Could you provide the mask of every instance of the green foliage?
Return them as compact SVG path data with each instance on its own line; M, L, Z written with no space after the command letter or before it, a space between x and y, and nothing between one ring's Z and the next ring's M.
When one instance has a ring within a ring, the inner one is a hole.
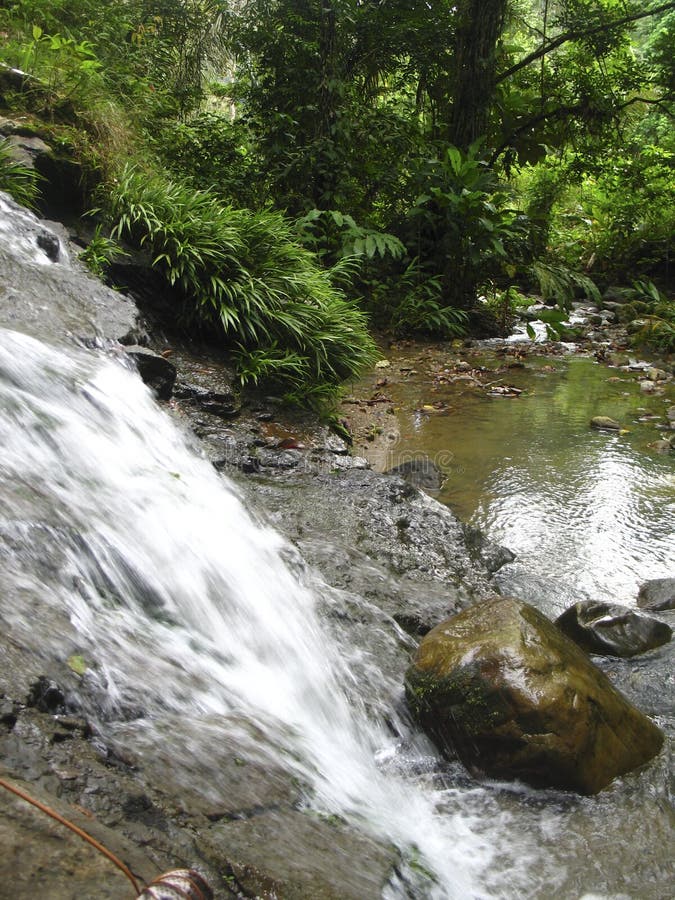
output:
M192 180L198 188L211 190L227 201L244 206L262 206L265 183L248 129L240 121L232 121L231 115L213 112L202 112L185 121L170 121L161 130L153 142L159 155L174 175Z
M16 161L12 154L10 141L6 140L0 140L0 190L4 191L9 194L19 203L30 208L35 208L39 195L39 185L40 177L36 171Z
M508 240L512 245L520 239L522 229L515 211L505 207L506 188L497 178L494 172L481 157L476 145L465 154L453 146L445 148L441 156L426 163L419 177L427 189L418 198L408 217L408 246L416 251L425 268L441 274L443 294L452 305L469 309L475 302L478 283L499 273L507 256L505 245Z
M545 302L553 302L564 310L568 310L575 297L580 294L600 305L601 301L601 295L595 283L589 276L561 265L540 260L534 262L531 267L531 272L539 285L539 290Z
M233 54L241 63L235 77L234 98L257 140L273 194L285 209L298 216L314 208L344 210L361 223L377 228L384 223L368 219L373 212L395 207L400 193L400 167L417 152L420 129L415 115L416 89L395 71L397 59L406 57L406 40L414 35L411 19L418 25L424 19L418 8L413 12L403 3L374 4L348 0L311 3L289 0L271 4L265 0L250 0L234 8L227 26ZM401 42L401 27L406 28L406 38Z
M503 334L507 333L514 321L518 310L531 304L531 300L522 295L515 286L511 285L504 290L499 290L493 282L487 286L486 295L486 302L487 308L493 317L499 331Z
M657 271L662 260L669 258L675 249L675 154L653 146L641 147L634 155L624 154L610 157L609 164L604 166L597 179L597 187L590 210L593 221L593 251L596 255L597 263L614 277L625 277L632 271Z
M90 42L57 33L46 34L38 24L33 24L28 34L18 36L17 40L6 47L7 60L16 67L34 77L34 81L26 80L24 94L33 94L38 107L42 105L45 113L52 116L60 112L68 101L83 102L90 96L93 85L100 88L102 63L98 60Z
M98 224L85 250L80 253L79 257L93 274L100 278L104 277L112 263L126 253L114 238L103 234L102 226Z
M340 290L366 290L379 325L404 333L457 334L465 325L457 310L475 306L481 285L494 282L493 312L504 325L511 314L513 296L498 291L529 271L548 300L564 307L578 292L597 298L594 281L630 281L637 275L669 279L675 229L672 44L675 16L671 9L628 24L623 18L649 11L620 0L566 0L562 3L447 1L366 3L361 0L248 0L229 6L218 0L12 0L0 6L0 50L3 60L30 73L21 85L3 83L2 102L40 117L86 173L83 194L121 169L120 160L141 160L152 171L164 164L176 181L150 178L144 194L123 175L112 202L125 192L130 205L118 209L117 230L150 248L156 265L185 297L185 316L241 345L241 364L251 381L276 372L299 381L298 358L312 360L306 384L352 371L325 340L306 336L338 329ZM87 252L90 265L103 272L111 249L100 232ZM525 215L516 211L503 176L519 183ZM0 174L18 189L23 176L0 161ZM361 331L358 309L351 307L344 319ZM271 207L296 220L295 232ZM483 139L464 149L478 131Z
M539 316L540 320L544 323L546 330L546 335L549 340L559 340L563 338L564 334L564 323L567 317L567 314L564 309L558 307L540 311ZM536 332L531 323L526 323L526 331L531 340L536 339Z
M125 236L151 252L154 265L185 299L185 316L194 325L238 344L243 377L254 381L272 372L296 387L335 383L358 374L374 357L374 345L367 332L365 315L332 285L329 273L319 268L310 253L295 242L290 227L280 214L267 211L257 213L225 206L210 192L197 191L187 185L127 168L111 188L110 211L115 225L113 236Z
M632 299L645 302L659 307L667 304L667 299L656 286L653 282L645 279L639 279L633 282L632 290L626 292Z
M631 301L621 306L621 318L628 326L634 345L646 347L662 353L675 353L675 302L671 301L650 281L646 279L634 281L632 287L623 291L624 297Z
M299 241L311 249L321 258L328 259L352 257L361 257L371 260L376 257L399 259L405 254L405 245L395 236L358 225L352 216L335 210L325 210L313 209L296 221L296 227Z
M640 346L646 346L660 353L675 353L675 313L672 308L668 310L664 309L662 315L648 317L632 337L633 343Z
M468 317L467 311L449 305L444 299L441 277L429 275L415 258L403 271L376 285L372 292L370 303L375 320L382 327L389 327L396 336L431 335L447 338L457 337L465 334Z

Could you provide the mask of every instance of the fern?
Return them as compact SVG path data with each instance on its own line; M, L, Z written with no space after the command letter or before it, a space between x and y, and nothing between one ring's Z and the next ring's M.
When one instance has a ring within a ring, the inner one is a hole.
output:
M561 265L537 261L531 265L530 270L539 285L540 292L545 302L553 301L567 311L579 290L583 292L587 298L600 305L601 301L601 296L597 287L590 277Z

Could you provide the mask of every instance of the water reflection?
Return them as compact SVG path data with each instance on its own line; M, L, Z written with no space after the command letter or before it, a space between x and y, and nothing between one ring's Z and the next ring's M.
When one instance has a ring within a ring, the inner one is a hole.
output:
M455 385L434 385L427 376L392 384L389 389L397 407L401 439L392 449L386 464L394 465L412 452L452 460L439 499L453 507L462 519L485 530L491 538L511 548L519 558L501 575L505 587L525 595L533 578L540 594L544 584L551 613L574 597L632 602L642 581L675 572L675 456L656 454L646 446L660 436L653 421L665 421L665 410L675 402L672 385L663 396L642 396L634 376L597 365L592 359L575 357L565 360L530 360L526 369L509 372L508 381L525 391L519 398L489 397L482 391ZM602 414L615 418L624 426L621 433L598 432L588 427L591 417ZM425 415L423 411L430 397L446 406L448 415ZM647 413L659 418L647 423L637 421Z

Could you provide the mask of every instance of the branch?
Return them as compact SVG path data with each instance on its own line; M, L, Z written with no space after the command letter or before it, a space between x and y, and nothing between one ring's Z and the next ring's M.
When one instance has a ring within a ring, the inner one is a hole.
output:
M544 44L502 73L496 77L496 84L500 83L522 69L553 51L566 42L580 38L592 36L599 33L612 30L641 19L663 12L675 9L675 0L671 0L649 10L635 13L609 23L583 30L572 30L565 32Z
M642 103L656 106L667 116L670 118L675 119L675 113L666 105L675 99L671 96L667 96L656 98L648 98L636 96L620 104L617 108L618 110L622 110L636 103Z
M576 105L558 107L552 110L544 111L532 117L511 132L494 151L491 156L488 165L493 167L495 162L508 147L511 146L515 138L527 131L535 127L542 122L548 119L562 118L581 111L585 108L583 104L574 104Z
M139 894L139 886L129 868L117 857L103 845L97 841L93 837L70 821L66 819L50 807L37 800L16 786L0 778L0 786L21 798L69 829L96 849L124 873L131 883L136 893Z

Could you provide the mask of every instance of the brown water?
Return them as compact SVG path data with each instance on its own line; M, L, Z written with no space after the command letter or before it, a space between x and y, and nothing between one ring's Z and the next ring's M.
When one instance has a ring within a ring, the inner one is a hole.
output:
M436 497L453 508L462 520L482 528L489 537L515 551L518 559L501 574L503 586L532 601L534 592L550 613L560 610L574 599L590 597L632 603L642 580L675 574L675 452L659 452L648 445L668 437L666 410L675 404L675 387L670 382L651 395L640 390L640 372L609 367L584 356L523 358L489 353L459 357L457 350L412 347L386 354L391 364L360 386L365 394L375 389L391 400L389 419L383 419L384 440L378 448L367 442L358 450L369 456L375 468L386 469L417 456L430 456L447 477ZM597 431L588 424L595 415L608 415L622 424L622 432ZM489 389L466 380L447 383L458 374L468 380L474 374L494 391L510 385L523 392L518 395L491 394ZM457 372L458 359L472 368L472 372Z

